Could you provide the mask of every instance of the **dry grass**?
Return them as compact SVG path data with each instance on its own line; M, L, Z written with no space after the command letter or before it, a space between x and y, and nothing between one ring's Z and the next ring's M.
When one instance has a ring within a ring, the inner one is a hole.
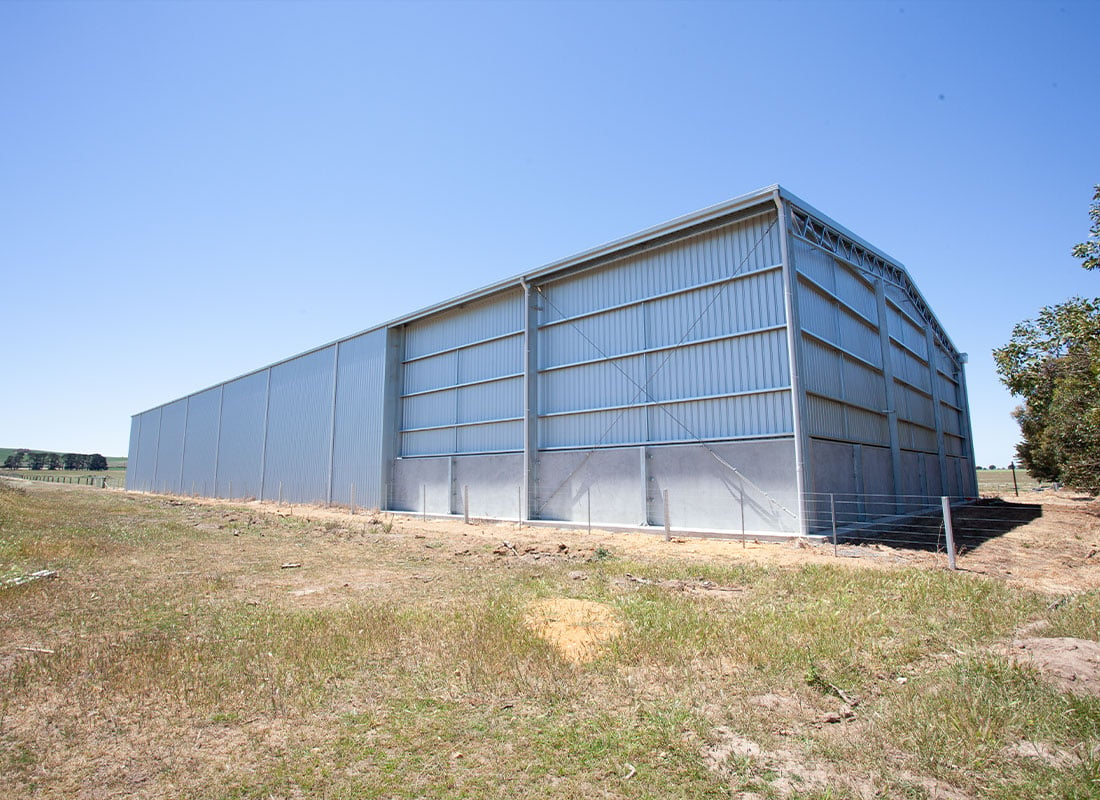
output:
M1086 591L1049 608L1053 598L993 578L865 560L828 561L783 545L669 545L643 537L525 530L372 516L305 515L251 505L185 501L51 485L0 483L0 580L49 568L60 576L0 590L0 797L25 797L501 797L1096 797L1100 702L1057 692L995 651L1020 626L1044 619L1053 635L1097 637L1100 599ZM546 632L554 619L597 644L578 659ZM563 609L586 610L573 621Z

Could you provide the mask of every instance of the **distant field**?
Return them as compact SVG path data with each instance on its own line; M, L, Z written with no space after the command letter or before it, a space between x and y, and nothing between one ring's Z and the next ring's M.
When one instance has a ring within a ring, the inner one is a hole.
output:
M995 470L981 470L977 472L978 479L979 493L986 494L1013 492L1013 471L1006 469L997 469ZM1032 490L1040 487L1040 483L1033 478L1023 469L1017 468L1016 475L1019 491L1023 492Z
M109 485L123 486L125 482L125 474L127 466L127 457L112 456L105 456L108 463L108 476L110 480ZM81 476L96 475L102 477L103 471L95 472L84 470L73 471L59 470L47 470L33 471L20 469L20 474L27 473L23 477L48 475L56 477L61 476L70 478ZM35 450L37 448L22 448L0 447L0 465L5 461L7 457L19 449ZM60 452L47 450L41 452Z
M90 477L96 480L107 477L107 486L121 488L125 486L126 468L117 469L112 468L105 472L101 471L96 472L84 470L45 470L33 471L25 469L14 471L0 469L0 475L14 476L28 480L43 482L77 484L85 482L83 479Z

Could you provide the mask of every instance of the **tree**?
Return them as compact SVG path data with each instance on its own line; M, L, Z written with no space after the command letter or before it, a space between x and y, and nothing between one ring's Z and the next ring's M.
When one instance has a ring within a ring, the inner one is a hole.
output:
M47 454L43 452L29 451L27 455L30 469L35 471L40 470L44 467L47 461Z
M78 470L83 469L86 461L86 456L74 453L65 453L62 457L62 462L65 470Z
M1074 246L1072 253L1074 257L1081 259L1083 268L1087 270L1100 269L1100 183L1094 187L1093 201L1090 207L1089 216L1092 221L1088 239L1084 242Z
M1061 304L1043 308L1036 319L1015 325L1010 343L992 353L1002 380L1014 395L1024 398L1024 403L1014 414L1020 425L1023 440L1017 447L1017 455L1030 474L1037 479L1055 481L1093 491L1100 489L1100 299L1074 298Z
M17 450L7 456L4 463L4 467L8 469L20 469L23 465L23 461L26 451L24 450Z
M48 470L57 470L62 468L62 460L60 454L52 452L46 454L47 458Z
M94 471L104 471L108 469L108 464L106 458L100 454L96 453L88 456L88 464L87 469Z

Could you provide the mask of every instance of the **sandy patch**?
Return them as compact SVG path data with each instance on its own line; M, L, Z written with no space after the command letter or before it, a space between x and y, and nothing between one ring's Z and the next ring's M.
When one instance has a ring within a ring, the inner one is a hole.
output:
M551 598L534 603L530 608L526 620L530 628L557 648L567 660L577 663L589 662L599 656L607 642L621 632L623 625L613 608L593 601L563 598Z
M1082 696L1100 696L1100 643L1083 639L1062 637L1058 638L1027 638L1017 639L1004 649L1004 654L1014 662L1037 670L1042 679L1063 691Z

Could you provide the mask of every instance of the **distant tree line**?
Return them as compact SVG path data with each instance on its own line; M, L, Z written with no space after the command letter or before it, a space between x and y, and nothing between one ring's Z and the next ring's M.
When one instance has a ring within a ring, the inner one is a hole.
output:
M107 459L102 455L97 453L91 454L44 452L19 449L8 455L2 467L9 469L16 469L27 468L31 470L56 470L60 469L73 470L104 471L108 469Z

